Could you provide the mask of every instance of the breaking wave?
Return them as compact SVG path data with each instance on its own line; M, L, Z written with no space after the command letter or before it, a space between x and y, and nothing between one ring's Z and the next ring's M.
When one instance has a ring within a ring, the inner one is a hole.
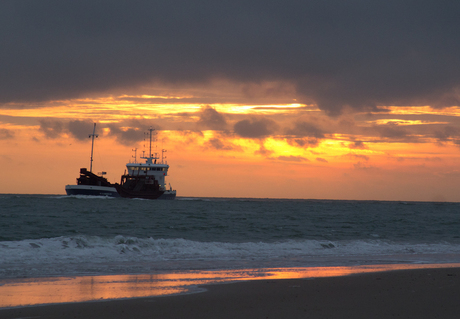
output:
M15 241L0 242L0 257L2 261L1 278L26 277L32 276L37 277L60 275L71 275L106 272L107 273L144 273L153 271L166 271L182 269L261 267L291 266L295 267L302 266L361 264L392 263L398 262L423 263L460 262L460 245L444 242L424 244L420 243L415 244L399 243L381 240L326 241L320 240L289 240L271 243L259 242L230 243L226 242L200 242L182 239L161 239L120 236L105 238L94 236L74 236Z

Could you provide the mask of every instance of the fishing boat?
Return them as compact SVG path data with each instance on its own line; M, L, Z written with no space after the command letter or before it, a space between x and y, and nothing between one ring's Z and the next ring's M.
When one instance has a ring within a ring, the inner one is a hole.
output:
M176 192L169 184L169 189L166 188L165 178L168 174L169 166L164 159L165 159L164 154L166 150L162 150L161 161L157 153L152 154L152 138L154 129L149 129L149 137L150 141L149 148L149 152L147 156L143 156L140 158L145 159L145 163L137 163L136 156L134 163L127 163L125 172L121 177L120 184L116 183L114 185L120 197L150 199L164 199L173 200L176 196Z
M90 168L89 172L86 168L80 168L80 175L77 179L77 185L66 185L65 188L67 195L78 195L97 196L116 197L120 197L114 184L111 184L103 175L107 174L103 172L99 175L92 173L93 156L94 144L94 139L99 135L95 134L96 128L96 124L94 122L93 133L88 136L92 139L91 151Z

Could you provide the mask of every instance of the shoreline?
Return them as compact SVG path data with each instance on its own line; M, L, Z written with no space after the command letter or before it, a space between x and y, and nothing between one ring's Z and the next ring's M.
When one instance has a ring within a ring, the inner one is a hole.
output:
M434 268L405 269L351 274L339 276L285 279L279 278L267 278L222 284L216 283L198 284L198 288L205 288L205 292L124 299L51 304L34 306L25 306L13 308L0 308L0 317L5 319L25 317L56 318L83 318L87 319L98 318L149 318L153 316L160 318L303 318L341 318L345 317L360 318L387 318L391 317L410 318L457 318L460 311L458 296L460 292L460 267L445 267L441 264Z
M379 272L347 276L309 279L270 279L206 286L206 291L201 293L159 297L152 297L103 301L34 306L10 309L0 309L0 317L6 319L22 317L57 318L112 318L116 319L133 318L148 318L152 317L165 318L303 318L387 318L391 317L410 318L457 318L460 311L458 296L460 289L460 268L438 268Z
M360 274L415 269L460 268L460 263L446 263L442 264L383 264L348 266L265 268L206 270L195 270L142 274L110 275L94 275L55 277L21 278L0 280L0 309L5 308L81 302L128 299L132 298L153 297L193 293L199 291L198 286L249 281L283 279L310 279L328 277L336 277Z

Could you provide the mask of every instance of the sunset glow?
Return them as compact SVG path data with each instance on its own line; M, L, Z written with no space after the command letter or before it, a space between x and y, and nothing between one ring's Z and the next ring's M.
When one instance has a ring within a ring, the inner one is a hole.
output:
M89 166L90 140L93 123L98 123L94 165L97 171L107 171L110 182L118 181L128 161L145 151L144 134L150 127L156 129L156 151L167 149L167 159L170 166L168 180L180 196L299 198L377 200L460 201L460 121L460 61L455 30L458 9L453 3L441 7L431 2L415 12L410 4L362 3L325 3L293 2L250 7L241 15L240 6L220 3L197 4L181 3L178 7L189 8L183 12L174 5L142 1L137 5L93 6L90 11L81 4L62 4L58 6L40 2L2 4L4 39L0 92L0 163L6 183L0 183L0 193L64 194L64 185L74 183L80 168Z
M87 137L91 129L91 123L98 123L95 157L95 169L108 172L109 181L118 181L126 163L134 157L133 149L138 148L137 158L145 150L144 133L150 126L157 129L156 149L167 149L167 160L171 167L169 181L179 191L179 196L258 197L409 200L460 200L460 196L451 191L459 183L455 177L460 171L457 167L460 159L457 140L448 134L456 124L460 112L454 107L437 111L428 107L408 108L389 107L386 113L345 113L337 117L330 117L318 109L297 103L281 105L194 104L153 104L147 100L161 98L167 103L169 97L124 94L117 96L59 101L51 101L42 105L5 105L0 111L0 127L2 150L1 164L15 169L4 173L9 179L32 177L26 185L18 182L0 185L2 193L35 193L64 194L64 184L73 184L80 167L88 166L90 141ZM44 172L55 171L45 188L38 177ZM34 165L23 165L31 155L34 159ZM183 100L175 95L174 100Z

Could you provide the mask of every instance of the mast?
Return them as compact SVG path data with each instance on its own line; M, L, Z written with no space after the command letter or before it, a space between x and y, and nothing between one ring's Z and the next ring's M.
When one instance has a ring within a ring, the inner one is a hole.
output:
M134 163L137 163L137 148L132 149L133 153L134 151L134 156L132 156L134 159Z
M149 152L147 157L146 158L143 150L143 156L140 158L146 159L146 163L149 164L156 164L156 160L158 159L157 154L156 152L154 157L152 153L152 133L156 130L152 128L151 128L147 131L149 131ZM155 162L152 161L155 160ZM145 148L145 145L144 146Z
M92 138L91 156L90 165L90 172L92 172L93 153L94 144L94 140L95 136L97 139L98 135L99 134L95 134L96 124L97 123L94 123L93 132L93 133L88 136L91 138Z
M152 153L151 150L152 144L151 146L152 142L152 132L155 130L151 128L149 130L150 134L150 138L149 149L149 157L152 157Z
M164 160L166 157L165 155L164 157L164 153L168 151L166 149L162 149L162 151L161 164L164 164L165 163Z

